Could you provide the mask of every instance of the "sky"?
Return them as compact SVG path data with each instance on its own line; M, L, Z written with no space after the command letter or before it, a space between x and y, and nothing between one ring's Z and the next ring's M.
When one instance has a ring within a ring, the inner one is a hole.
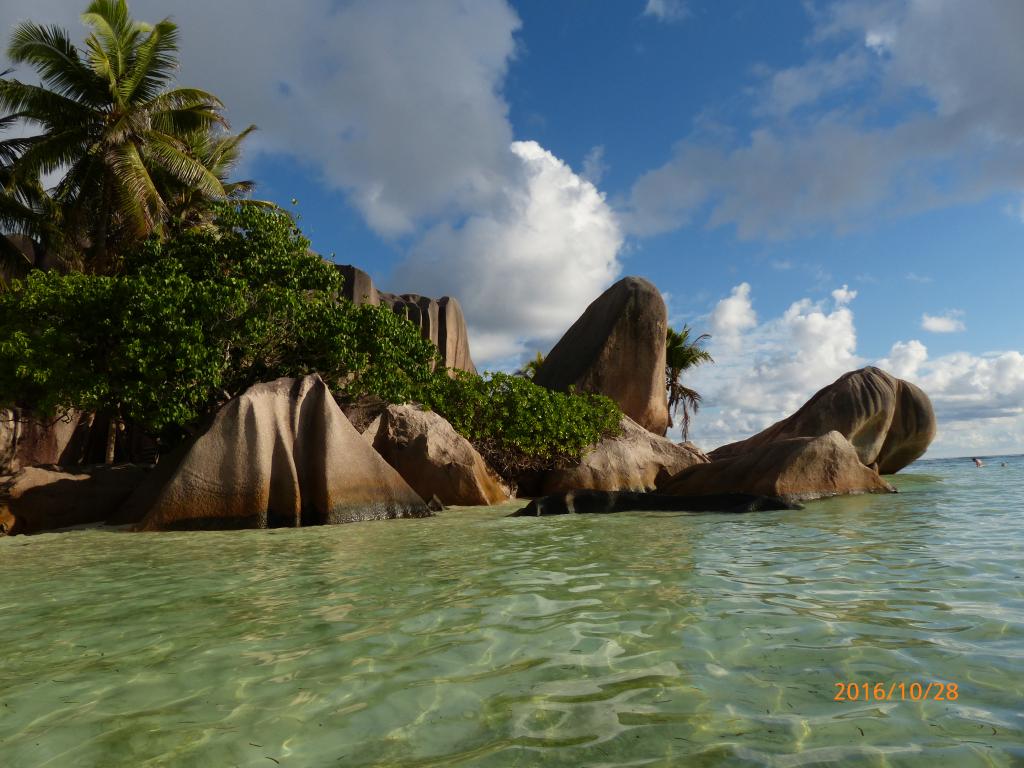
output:
M716 360L685 379L705 397L689 437L706 449L747 436L794 411L812 394L848 370L874 364L923 387L935 405L940 430L928 457L1024 452L1024 85L1024 4L1018 0L620 0L600 3L576 0L131 0L134 16L151 22L169 15L181 26L181 84L209 89L223 99L234 129L256 124L239 173L258 182L257 195L293 209L315 250L367 270L386 291L457 296L467 315L472 355L480 368L509 371L538 351L545 353L594 298L623 275L642 275L658 286L667 301L670 324L712 334L708 348ZM82 0L3 0L0 30L29 18L81 32Z

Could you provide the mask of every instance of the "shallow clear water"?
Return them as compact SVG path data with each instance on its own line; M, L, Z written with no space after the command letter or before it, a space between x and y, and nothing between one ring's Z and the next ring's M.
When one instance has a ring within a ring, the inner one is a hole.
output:
M1009 766L1024 762L1024 456L976 469L965 460L921 462L896 478L901 494L827 500L793 511L737 516L646 513L552 518L505 518L515 506L447 511L440 518L265 532L150 534L87 531L0 540L0 764L7 766L191 766L534 765ZM837 682L958 684L956 701L835 701Z

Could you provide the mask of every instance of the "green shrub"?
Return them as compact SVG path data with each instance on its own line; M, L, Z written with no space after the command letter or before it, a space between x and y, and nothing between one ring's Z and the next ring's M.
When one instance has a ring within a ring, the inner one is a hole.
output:
M155 433L169 426L188 427L256 382L317 372L341 395L373 394L395 402L413 400L432 377L437 350L411 325L385 308L353 305L339 296L342 280L337 270L312 253L288 214L277 209L223 206L214 226L191 230L166 241L151 240L126 259L124 273L115 277L35 272L0 295L0 402L27 405L48 416L70 409L94 410L116 415Z
M495 470L508 479L524 471L546 469L578 461L588 447L619 432L621 413L617 405L607 397L590 394L564 393L548 390L521 376L493 372L482 377L459 371L452 377L438 376L425 393L424 403L448 420L456 430L470 440Z

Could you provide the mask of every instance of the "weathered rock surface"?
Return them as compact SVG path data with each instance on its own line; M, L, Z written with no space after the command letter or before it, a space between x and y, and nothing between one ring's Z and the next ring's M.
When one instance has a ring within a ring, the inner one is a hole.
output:
M0 534L29 534L73 526L106 521L148 475L150 468L136 465L94 467L74 472L38 467L26 467L13 475L0 478Z
M618 403L623 412L647 430L664 436L669 422L665 378L667 312L661 294L653 284L639 277L626 277L612 286L594 301L548 354L535 376L534 382L550 389L564 391L575 385L578 390L606 395Z
M345 280L342 295L355 303L382 304L389 307L397 314L406 318L418 327L423 338L430 340L439 350L446 367L476 373L476 368L471 358L466 324L461 306L455 298L447 296L435 299L411 293L397 294L382 292L375 287L372 278L365 272L351 265L337 265Z
M770 443L794 437L811 437L823 435L833 430L840 432L854 447L861 462L868 467L876 467L880 474L893 474L924 454L936 433L936 420L930 400L920 388L875 367L867 367L843 375L835 382L819 391L794 414L745 440L720 447L708 455L714 461L735 457Z
M686 469L658 487L660 493L685 496L733 493L744 493L758 496L781 497L787 500L806 500L844 494L895 492L893 488L881 478L876 471L863 465L854 447L839 432L833 431L819 437L796 437L766 443L734 457L715 460Z
M193 443L170 477L156 489L142 485L134 496L154 499L139 526L140 530L258 528L326 524L405 517L424 517L430 514L422 499L362 438L343 413L318 375L295 379L282 379L257 385L223 406L207 431ZM125 506L138 506L138 498L132 497Z
M544 477L541 493L546 495L582 489L609 491L650 491L685 468L701 463L707 463L709 459L692 445L679 445L666 438L649 432L627 416L621 421L622 435L604 440L584 455L578 466L550 471Z
M23 467L39 465L69 465L81 463L86 456L93 422L93 415L74 412L64 419L40 420L22 409L6 408L0 410L0 473L10 474Z
M375 429L373 447L406 481L424 499L435 497L444 505L489 505L506 501L509 495L477 451L439 414L409 405L399 406L391 405L381 414L380 423L367 429Z
M801 505L779 498L737 493L700 496L677 496L638 492L615 492L591 490L582 490L545 496L531 501L528 505L514 512L510 516L543 516L569 514L600 514L636 511L677 511L742 513L772 510L801 509Z

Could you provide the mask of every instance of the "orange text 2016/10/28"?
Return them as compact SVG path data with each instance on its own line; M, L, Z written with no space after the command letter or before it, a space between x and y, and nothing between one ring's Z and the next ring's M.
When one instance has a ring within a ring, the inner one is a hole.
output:
M833 701L922 701L926 700L945 701L955 701L959 698L958 684L937 682L895 682L891 683L849 682L836 682L835 686L837 691Z

